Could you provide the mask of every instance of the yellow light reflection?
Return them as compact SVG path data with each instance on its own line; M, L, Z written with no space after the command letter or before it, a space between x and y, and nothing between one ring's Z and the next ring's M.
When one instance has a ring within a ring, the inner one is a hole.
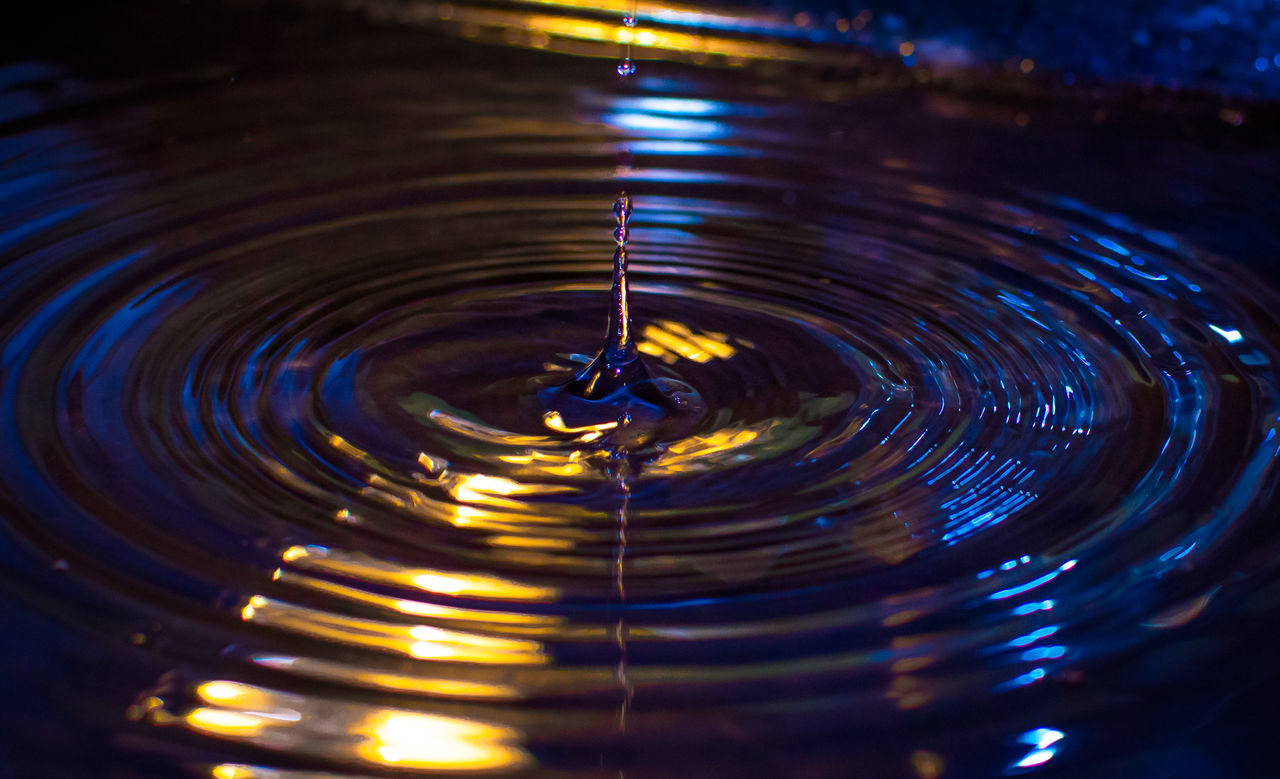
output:
M543 415L543 422L545 426L557 432L569 434L576 433L596 434L596 438L601 433L617 428L617 422L608 422L599 424L576 427L570 427L564 421L561 414L555 410Z
M526 4L605 12L612 16L633 15L638 19L659 18L685 21L724 27L735 27L744 24L749 19L724 13L713 13L704 7L674 3L660 3L638 2L634 0L516 0ZM769 20L755 16L751 21L757 25L767 25Z
M223 706L242 710L263 709L269 706L269 701L258 693L258 689L248 685L227 681L210 681L198 686L195 691L196 696L206 704Z
M269 719L250 713L213 708L201 708L192 709L184 718L185 723L190 729L218 736L249 736L258 734L265 726L271 723Z
M638 45L651 49L681 53L719 56L750 60L794 61L808 58L806 50L780 43L747 40L681 32L661 28L633 31L621 25L579 18L459 7L455 21L479 25L515 28L552 37L611 44L625 42L629 37Z
M297 755L339 761L359 761L380 767L455 771L497 771L530 766L534 759L522 746L523 735L514 728L470 718L420 711L386 708L359 702L295 694L219 680L203 683L201 689L247 689L245 694L266 704L259 713L223 707L197 707L184 714L154 712L148 720L157 725L179 725L202 735ZM227 763L211 768L213 779L265 779L286 774L242 764Z
M531 526L554 526L561 535L575 535L580 532L572 526L577 520L585 520L600 514L572 504L544 502L532 503L491 493L486 495L472 484L463 483L468 474L444 474L438 480L419 474L424 485L438 487L450 492L461 487L464 497L476 499L484 495L484 507L435 498L425 491L391 483L375 475L369 476L369 486L361 490L361 496L395 507L425 521L445 523L459 528L496 531L504 533L527 532ZM357 517L349 512L341 513L340 521L358 521ZM553 490L569 492L575 488L567 485L557 485ZM542 472L541 466L531 466L530 470Z
M516 45L583 56L617 57L616 45L630 42L641 48L633 56L644 59L684 59L700 64L742 65L749 61L799 61L844 65L866 65L867 55L841 47L828 47L783 41L769 33L793 27L794 19L729 9L716 10L692 5L645 2L631 7L631 0L514 0L519 4L538 7L538 11L425 0L351 0L351 7L361 9L375 19L402 24L445 27L469 38L481 37ZM617 23L627 13L641 20L635 29ZM871 20L860 13L851 25L860 30Z
M455 699L518 700L524 697L520 689L511 684L374 671L338 662L314 658L272 655L255 655L250 659L256 664L311 679L337 682L376 690L413 693Z
M710 332L695 332L682 323L669 320L661 320L643 328L637 347L642 353L661 359L670 364L681 358L698 363L706 363L716 359L725 360L732 358L736 353L736 349L728 343L728 336L722 333Z
M296 635L368 649L399 653L413 658L486 665L542 665L551 662L541 643L530 639L503 638L474 632L423 625L409 625L337 614L254 595L251 611L248 606L241 613L245 620Z
M519 482L509 478L482 474L457 474L445 480L445 486L457 500L467 503L506 505L512 503L501 499L510 496L516 496L553 494L569 492L571 488L564 486Z
M375 713L353 731L362 738L356 749L358 756L370 762L409 768L447 770L493 770L499 768L513 768L528 762L527 754L514 745L515 733L510 729L463 719L415 712L389 710Z
M316 546L296 546L288 549L282 554L290 565L299 569L345 576L372 583L421 589L432 593L524 602L553 602L560 596L559 588L526 584L492 575L454 572L405 566L359 553ZM249 606L255 605L251 598Z
M709 469L718 463L718 458L747 446L760 437L763 431L744 427L715 430L701 436L693 436L673 442L666 451L647 466L650 473L668 473L691 472Z
M325 594L332 597L397 613L486 627L501 626L546 626L564 623L564 617L552 615L541 615L483 609L477 609L394 597L372 592L367 590L314 577L304 573L278 569L275 580Z
M554 550L569 550L574 548L575 544L573 540L568 538L538 537L515 535L495 535L488 538L488 543L494 546L527 549Z

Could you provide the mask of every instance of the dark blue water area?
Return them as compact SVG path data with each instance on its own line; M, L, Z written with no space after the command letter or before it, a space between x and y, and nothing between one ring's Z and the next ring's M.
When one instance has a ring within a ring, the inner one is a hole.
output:
M330 543L335 548L362 540L294 506L310 497L286 477L266 470L260 481L279 480L243 499L217 505L203 491L242 474L243 462L202 452L278 450L281 466L327 457L304 396L329 399L327 425L351 420L375 455L392 462L425 436L403 413L386 452L375 451L378 408L363 404L354 387L380 352L355 348L315 371L303 359L320 345L266 320L181 353L184 332L201 333L279 296L280 321L321 321L326 313L290 307L287 282L312 290L318 301L376 277L372 269L330 281L324 264L254 280L224 304L172 325L168 321L227 279L187 263L228 246L254 243L257 227L233 224L247 210L272 227L262 237L312 222L270 212L281 191L295 197L314 183L274 168L272 150L252 152L253 132L271 141L274 121L312 128L282 134L286 142L349 153L315 181L376 187L399 183L402 171L382 156L370 172L350 129L385 127L387 138L405 140L446 116L396 99L423 96L413 89L360 101L352 82L402 78L450 62L448 74L481 73L486 87L521 71L587 92L612 88L576 75L598 61L563 59L279 12L250 15L243 39L233 13L206 15L211 40L149 61L144 43L130 36L127 57L57 47L45 58L0 68L0 777L209 777L212 764L268 765L286 771L392 777L396 768L355 762L333 765L322 754L205 739L129 709L149 690L179 687L217 674L366 704L385 699L367 689L291 681L269 668L244 669L242 654L294 646L287 631L242 632L242 599L276 567L287 544ZM982 591L950 614L923 614L918 633L955 630L955 613L970 618L978 659L940 652L938 678L954 679L958 695L890 712L866 691L893 684L876 650L883 628L877 619L697 642L636 643L628 657L636 666L784 661L869 648L866 673L833 676L809 672L723 681L709 704L697 683L637 696L629 716L677 723L635 737L532 738L528 748L550 776L1250 777L1278 774L1272 735L1280 719L1280 580L1275 579L1275 530L1256 517L1277 509L1273 482L1226 497L1249 504L1252 521L1237 535L1210 521L1189 527L1218 550L1200 566L1177 567L1191 541L1147 554L1145 538L1166 540L1166 530L1137 523L1114 547L1090 550L1078 583L1050 549L1002 564L951 553L940 532L919 557L929 563L871 568L847 579L802 567L778 589L746 583L685 598L638 577L633 603L585 594L525 612L594 624L626 619L692 630L704 622L749 625L754 618L834 612L866 593L912 590L913 581L954 575ZM1250 284L1280 288L1280 129L1223 121L1216 107L1198 115L1170 114L1091 99L1084 102L1013 101L945 90L858 96L843 107L815 99L808 75L775 86L773 99L736 91L742 80L645 63L636 78L656 96L709 94L724 100L721 118L675 117L668 106L619 102L607 111L574 96L545 101L587 118L586 142L604 144L614 133L642 132L633 145L637 170L656 169L649 192L640 177L636 235L641 292L649 276L649 311L679 314L678 296L660 294L660 261L643 242L703 247L706 230L750 229L678 205L743 201L754 185L683 183L680 142L711 144L700 158L755 159L753 173L783 181L814 168L764 151L768 138L817 137L849 158L902 161L927 172L936 191L1014 205L1085 229L1075 233L1094 255L1119 267L1124 257L1193 248L1248 270ZM1138 28L1135 16L1121 16L1104 28L1119 38L1091 35L1113 9L1073 28L1098 49L1065 48L1030 31L1046 9L976 8L977 17L907 4L890 34L960 41L986 58L1023 50L1050 65L1101 77L1220 80L1236 91L1267 93L1280 68L1225 56L1216 28L1194 28L1194 52L1210 52L1197 66L1151 52L1204 10L1162 7ZM780 186L759 208L811 227L812 212L884 200L867 188ZM1219 395L1242 408L1214 429L1218 441L1238 442L1242 484L1276 455L1273 441L1256 434L1245 389ZM221 165L268 169L270 195L243 189L252 178L234 179L235 204L203 203L181 176L214 176ZM1252 22L1269 9L1213 5L1212 23L1266 51L1275 30ZM158 336L172 340L154 348L163 387L186 389L149 406L148 393L128 364ZM613 642L564 641L555 660L570 667L612 663ZM375 310L314 331L339 343L344 333L381 325ZM369 459L324 462L317 482L345 484ZM912 202L922 220L981 211L949 200ZM173 193L157 212L128 210L115 192ZM417 282L374 231L351 240ZM568 228L546 240L567 257L592 240ZM1280 344L1280 331L1256 331L1256 350L1238 358L1245 367ZM459 559L478 559L473 548L438 529L424 531ZM983 15L1023 13L1024 24L998 38ZM163 257L136 246L138 226L164 235ZM405 538L394 525L368 543L388 555ZM79 278L48 279L44 269L75 256ZM415 206L431 199L374 192L369 203ZM315 223L344 215L342 197L308 212ZM56 436L31 423L29 411L54 407ZM71 305L119 289L111 312ZM64 367L41 364L63 337L72 353ZM1122 63L1108 43L1151 41ZM199 388L199 378L235 363L225 384ZM497 168L518 169L525 151L499 150ZM531 717L556 717L554 695L530 705ZM1092 506L1059 506L1049 531ZM545 185L547 197L583 194L573 183ZM476 252L472 273L509 258ZM446 169L444 161L413 163L423 178ZM637 488L637 503L681 493ZM835 511L812 522L815 534L842 520ZM599 183L607 263L607 186ZM1090 607L1115 582L1107 614ZM327 79L347 107L326 106ZM564 320L555 334L577 339L577 325ZM642 554L668 541L633 538ZM1156 627L1118 629L1161 613ZM1225 325L1214 332L1235 345L1242 338ZM551 154L552 166L569 166L572 153ZM1203 331L1189 333L1187 344L1210 344ZM699 298L704 313L716 311L715 297ZM1008 552L1026 539L989 543Z

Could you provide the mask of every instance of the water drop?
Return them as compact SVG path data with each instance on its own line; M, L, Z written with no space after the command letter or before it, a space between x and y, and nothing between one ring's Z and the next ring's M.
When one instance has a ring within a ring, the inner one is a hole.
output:
M606 424L611 431L603 442L611 449L633 450L646 445L677 429L685 429L705 413L705 405L692 387L674 379L656 376L641 356L633 336L630 311L630 289L628 271L628 246L633 205L629 195L621 193L612 206L615 222L611 302L605 342L591 363L566 384L540 393L545 405L571 427Z
M627 35L622 37L624 44L622 50L622 58L617 67L617 73L623 77L628 77L634 74L636 69L632 57L632 41L634 36ZM632 1L622 19L623 26L631 30L637 23L637 9L635 0Z

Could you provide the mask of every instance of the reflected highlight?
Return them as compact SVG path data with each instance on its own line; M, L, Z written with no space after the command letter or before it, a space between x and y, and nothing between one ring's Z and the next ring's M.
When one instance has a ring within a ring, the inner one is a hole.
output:
M182 727L205 736L298 755L390 768L472 772L491 772L534 766L532 755L522 747L524 739L517 729L472 718L448 716L439 713L380 707L311 695L305 696L224 680L213 680L196 685L195 696L211 703L178 713L165 708L152 709L145 715L155 724ZM214 779L285 776L291 774L244 764L225 764L211 768Z

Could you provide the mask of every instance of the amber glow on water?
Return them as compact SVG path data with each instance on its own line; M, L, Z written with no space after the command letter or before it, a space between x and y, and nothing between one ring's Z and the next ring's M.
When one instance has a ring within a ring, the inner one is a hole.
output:
M474 573L460 573L404 567L388 561L378 560L365 554L317 547L288 547L281 556L283 561L300 570L343 575L357 580L412 588L432 593L500 600L544 602L555 601L558 591L554 588L525 585L498 577ZM505 480L501 483L505 487L515 483Z
M514 3L515 8L476 6L464 2L392 4L376 0L361 0L352 7L365 9L375 19L393 19L400 23L431 25L443 24L459 30L466 37L490 37L518 45L585 56L618 58L616 73L624 79L637 73L637 60L679 58L703 64L716 61L737 64L750 61L848 61L851 54L817 50L758 35L767 31L780 32L788 26L772 15L746 13L733 9L713 11L697 6L656 4L634 0L611 0L605 3L541 0ZM755 38L714 34L718 31L737 32L745 30L757 33ZM523 5L537 6L537 11L522 9ZM604 21L596 15L602 15L615 21Z
M272 748L301 749L342 762L355 762L397 768L469 772L510 770L528 765L531 759L520 745L521 738L515 729L471 719L307 698L261 687L219 680L203 683L195 694L210 705L193 708L179 719L157 718L163 724L176 724L197 732L247 744ZM212 768L212 777L269 777L274 772L245 765L225 764Z

